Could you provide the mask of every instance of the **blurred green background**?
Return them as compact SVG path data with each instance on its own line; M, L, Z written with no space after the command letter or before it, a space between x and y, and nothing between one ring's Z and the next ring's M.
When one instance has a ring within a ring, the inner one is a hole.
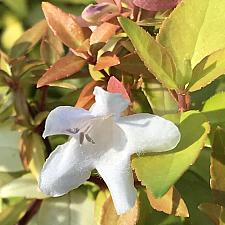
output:
M25 30L29 28L34 24L43 18L43 14L41 8L41 0L0 0L0 48L7 53L15 41L23 32ZM51 0L50 2L58 6L65 11L70 12L76 15L80 15L85 6L93 2L93 0Z

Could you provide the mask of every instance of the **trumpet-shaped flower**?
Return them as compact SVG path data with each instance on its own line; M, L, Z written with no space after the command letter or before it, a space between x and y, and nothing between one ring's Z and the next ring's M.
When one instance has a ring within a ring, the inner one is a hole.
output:
M136 190L134 186L133 174L130 165L130 156L135 153L154 152L160 152L167 151L174 148L180 140L180 133L177 127L171 122L157 116L146 113L136 114L122 117L121 114L128 106L128 101L122 97L120 93L110 93L99 87L95 87L94 92L96 102L92 106L89 111L83 109L66 106L61 106L51 111L46 121L46 126L43 136L46 137L50 135L65 134L70 136L69 141L64 144L57 147L50 155L46 161L40 175L39 186L43 193L52 196L60 196L79 186L89 178L92 170L96 168L98 172L104 180L110 190L117 213L122 214L134 206L136 199Z

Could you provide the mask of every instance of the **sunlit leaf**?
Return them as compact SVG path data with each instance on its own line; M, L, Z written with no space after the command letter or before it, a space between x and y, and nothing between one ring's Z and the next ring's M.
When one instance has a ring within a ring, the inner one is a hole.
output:
M15 172L24 170L20 159L19 152L19 140L20 136L18 132L16 131L12 131L10 127L11 127L11 124L7 123L3 123L5 124L1 124L0 129L0 171L3 172Z
M213 151L211 155L211 163L210 172L211 176L210 185L212 189L213 195L214 193L215 202L220 205L225 207L225 181L224 177L225 171L225 131L220 128L219 127L216 131L215 136L213 143L212 149Z
M171 93L169 93L169 91L158 82L154 79L150 80L148 79L144 79L144 81L142 85L142 89L149 102L154 113L161 116L167 114L177 113L178 111L178 107L176 102Z
M119 17L119 21L122 27L127 34L134 46L139 56L144 63L147 68L151 71L156 78L168 88L173 89L178 89L176 82L176 71L174 63L172 58L168 51L158 43L154 39L151 35L147 33L144 29L140 27L134 22L124 17Z
M184 201L181 197L179 192L174 188L176 187L171 187L167 193L161 198L160 199L156 199L151 193L150 191L147 191L147 195L149 200L152 207L158 211L162 211L167 214L183 217L189 217L189 215L187 207Z
M25 54L29 52L34 46L41 38L43 36L47 29L47 24L45 20L42 20L36 24L31 28L25 32L23 34L20 38L16 41L11 50L11 56L15 58Z
M159 154L152 154L144 156L138 156L133 159L132 164L138 178L142 183L144 185L152 192L155 197L160 197L164 195L169 189L181 176L189 167L191 165L195 162L203 147L209 132L209 125L206 118L200 113L196 111L189 111L181 114L179 127L181 134L181 140L177 146L174 150L167 153Z
M206 101L206 102L202 110L202 111L212 124L219 124L225 122L225 93L223 92L219 93L218 93Z
M8 207L1 213L0 214L0 224L3 225L15 225L20 218L24 215L28 207L30 202L23 200L18 203L14 205Z
M104 22L94 30L90 38L90 45L95 44L101 42L106 42L115 34L119 27L118 25L112 23L106 22Z
M80 190L75 190L64 196L56 198L50 198L43 201L39 211L38 212L35 219L39 225L66 225L95 225L94 220L94 201L90 199Z
M48 197L42 193L41 192L38 187L37 181L33 175L28 173L20 177L13 180L0 188L0 196L1 198L20 197L24 197L29 199L33 198L42 199Z
M47 2L43 2L42 4L42 8L46 19L50 28L51 28L55 35L57 35L61 40L64 44L73 49L78 49L76 48L81 47L84 42L90 35L90 30L87 28L81 28L77 22L76 17L70 14L68 14L64 12L60 9L53 5Z
M125 213L121 215L117 215L113 202L111 197L108 197L103 206L103 212L101 220L100 225L125 225L123 224L130 225L136 225L139 217L139 201L137 200L134 207Z
M119 64L120 62L119 58L116 55L116 54L109 52L105 52L107 53L102 54L98 59L96 64L94 68L94 70L100 70L108 68Z
M53 66L49 68L45 74L38 80L37 86L38 88L48 84L54 81L64 78L68 77L81 70L84 65L85 65L86 61L86 60L80 57L76 56L72 54L68 54L70 55L67 55L58 60Z
M204 87L221 75L225 74L225 49L221 49L204 58L194 69L193 71L192 78L187 88L191 91L195 91Z
M185 62L187 59L191 60L191 65L192 69L204 58L209 55L216 51L225 47L225 30L221 30L220 24L225 23L225 16L224 12L225 2L220 0L185 0L180 3L167 19L163 23L158 36L157 35L157 39L163 46L167 47L170 52L174 58L176 66L180 73L180 80L183 76L183 81L188 81L187 77L185 77L185 72L186 68Z

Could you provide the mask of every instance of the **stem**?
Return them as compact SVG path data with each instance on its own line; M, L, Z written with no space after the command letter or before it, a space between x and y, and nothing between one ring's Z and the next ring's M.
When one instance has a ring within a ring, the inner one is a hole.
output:
M23 217L18 221L17 225L24 225L28 224L28 223L38 211L41 205L42 201L43 200L35 199L31 204L29 208Z
M190 96L188 92L182 92L184 93L180 93L176 94L178 95L178 108L180 112L184 112L188 110L189 110L190 106Z
M48 86L45 86L41 88L42 94L41 92L42 95L41 96L39 110L41 111L45 111L46 105L46 101L48 93Z

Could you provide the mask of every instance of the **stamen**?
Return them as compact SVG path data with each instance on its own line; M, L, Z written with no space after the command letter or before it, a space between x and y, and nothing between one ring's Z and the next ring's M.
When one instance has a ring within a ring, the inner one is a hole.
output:
M75 134L76 134L81 130L77 128L71 128L69 129L65 130L69 132Z
M84 133L82 132L80 132L79 137L80 145L82 145L84 140Z
M95 141L87 134L85 134L85 137L87 141L93 144L95 144Z

